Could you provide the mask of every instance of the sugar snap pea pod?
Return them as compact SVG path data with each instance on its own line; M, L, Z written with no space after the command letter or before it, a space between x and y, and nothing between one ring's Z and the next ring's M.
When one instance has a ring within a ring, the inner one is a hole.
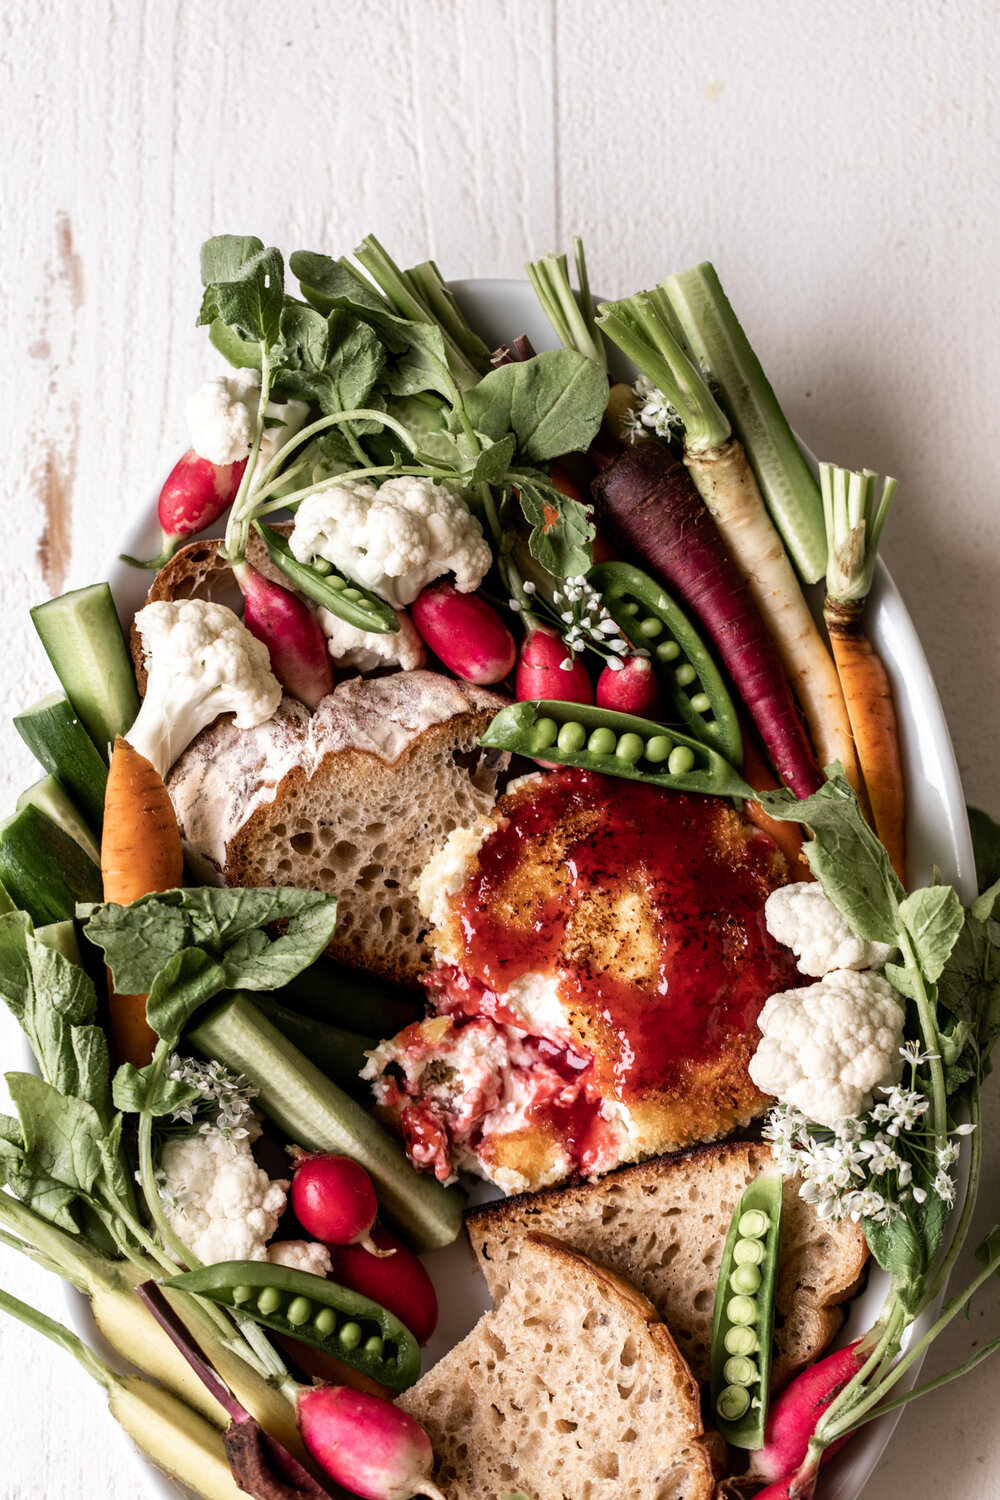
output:
M323 574L295 558L286 539L279 532L259 521L254 521L254 526L264 542L270 559L300 591L315 602L361 630L382 633L396 633L399 629L399 620L394 610L376 595L334 571Z
M665 698L676 710L694 737L710 745L738 769L742 767L743 739L735 707L714 658L681 608L651 576L631 564L615 561L597 565L588 573L588 580L601 595L608 612L633 644L648 649L656 679Z
M736 1206L724 1245L714 1307L711 1356L711 1404L716 1428L730 1444L749 1450L763 1446L769 1392L775 1287L780 1247L782 1180L780 1174L768 1174L751 1183Z
M164 1280L164 1286L197 1294L228 1308L234 1308L269 1328L325 1351L397 1393L407 1389L420 1375L420 1350L415 1338L400 1320L379 1304L329 1279L294 1268L255 1261L232 1261L207 1266Z
M485 747L504 749L557 764L569 765L679 791L741 797L754 795L737 771L715 749L670 727L623 713L592 706L549 700L537 700L513 704L499 711L478 743Z

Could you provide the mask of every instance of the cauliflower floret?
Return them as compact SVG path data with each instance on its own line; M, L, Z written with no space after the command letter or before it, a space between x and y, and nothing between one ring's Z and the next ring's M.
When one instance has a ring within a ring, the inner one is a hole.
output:
M869 972L839 969L811 986L777 993L767 1000L757 1021L763 1037L749 1065L750 1076L760 1090L798 1108L808 1119L831 1128L845 1118L862 1113L872 1106L874 1088L898 1082L902 1072L901 1046L905 1011L900 995L882 978Z
M147 687L140 712L126 736L135 749L152 763L162 778L193 738L220 714L234 712L236 728L254 728L273 716L282 698L282 688L271 671L267 647L251 635L233 611L224 606L196 598L173 602L159 601L147 605L135 615L148 671Z
M267 1247L266 1258L272 1264L281 1265L325 1277L332 1273L332 1260L327 1246L319 1242L306 1240L284 1240L275 1242Z
M818 882L802 882L779 887L769 895L765 904L765 918L768 931L777 941L796 952L799 972L817 978L841 969L863 970L882 968L893 950L889 945L864 940L855 933L837 909L827 898Z
M251 369L238 369L205 382L187 399L186 414L194 451L203 458L216 465L229 465L247 457L252 447L260 395L261 372ZM271 425L265 427L261 437L257 469L265 465L284 443L301 429L309 410L307 402L292 399L285 403L268 401L266 416Z
M490 567L491 553L479 524L456 489L422 476L395 476L380 486L338 479L301 503L289 541L294 557L305 563L320 555L345 574L396 607L410 604L427 584L452 571L459 592L474 592Z
M253 1158L249 1139L226 1139L217 1131L166 1141L162 1151L163 1192L169 1223L182 1242L205 1264L234 1260L267 1260L267 1243L275 1231L285 1204L290 1182L270 1179Z
M368 672L380 667L398 666L405 670L420 668L426 664L426 649L409 615L403 610L397 611L400 629L396 632L365 631L321 607L317 614L318 623L327 638L328 648L338 666L355 668L362 672Z

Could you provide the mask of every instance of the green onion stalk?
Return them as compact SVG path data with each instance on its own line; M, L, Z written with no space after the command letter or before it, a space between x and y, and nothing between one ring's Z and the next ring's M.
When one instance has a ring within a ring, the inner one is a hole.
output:
M576 236L573 240L574 260L579 288L578 295L572 289L566 255L547 254L535 261L525 263L528 277L542 307L563 347L577 352L592 360L607 372L607 355L605 343L596 317L582 240Z

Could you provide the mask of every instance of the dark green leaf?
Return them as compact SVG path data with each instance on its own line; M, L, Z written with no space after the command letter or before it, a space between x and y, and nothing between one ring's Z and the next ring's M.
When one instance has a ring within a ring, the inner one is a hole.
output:
M934 983L940 975L954 946L965 919L965 914L956 892L949 886L936 885L914 891L898 904L899 915L913 942L921 969L927 981Z
M607 378L593 361L569 349L546 351L529 360L512 363L492 371L464 395L466 413L473 426L497 443L511 431L515 436L518 454L527 461L537 463L575 451L586 451L597 434L608 400Z
M515 448L515 439L512 433L506 437L485 447L476 460L467 482L471 485L483 482L494 485L501 485L513 459Z
M205 1002L229 986L225 964L210 957L202 948L189 947L171 956L150 985L147 998L146 1013L149 1024L159 1037L175 1041L194 1012ZM256 937L266 944L264 933L257 933Z
M307 251L296 251L290 256L289 265L293 274L299 281L304 297L321 311L328 313L337 308L350 308L362 313L390 316L390 310L379 292L362 277L329 256Z
M202 244L201 271L205 291L198 323L211 324L219 319L244 340L260 342L270 349L278 340L284 296L284 268L280 250L266 247L255 237L219 236Z
M1000 1226L995 1226L977 1247L975 1253L978 1263L985 1267L1000 1260Z
M196 1086L162 1076L154 1093L150 1098L151 1075L160 1069L152 1063L140 1070L126 1063L116 1072L113 1084L113 1097L116 1108L124 1113L138 1113L144 1109L155 1118L168 1115L201 1097L201 1090Z
M970 806L967 810L972 838L978 890L982 891L1000 881L1000 825L988 813Z
M939 1005L969 1027L972 1044L980 1064L985 1071L991 1049L1000 1033L1000 921L982 921L969 913L937 984Z
M219 319L214 319L209 328L209 337L212 344L234 368L251 368L259 370L262 368L262 353L259 341L249 341L242 338L240 334Z
M895 945L898 941L897 907L904 894L885 851L861 814L857 799L838 764L830 769L834 772L820 791L801 801L785 790L755 794L769 816L807 824L815 837L805 845L805 857L827 895L857 933L865 939Z
M522 511L532 528L529 538L529 547L532 556L558 579L587 573L593 562L592 544L595 533L590 513L581 503L563 494L552 485L542 481L536 482L519 474L517 481Z
M89 1194L101 1168L101 1141L106 1133L96 1112L82 1100L66 1096L33 1074L8 1073L6 1081L21 1124L25 1164L27 1168L79 1194Z

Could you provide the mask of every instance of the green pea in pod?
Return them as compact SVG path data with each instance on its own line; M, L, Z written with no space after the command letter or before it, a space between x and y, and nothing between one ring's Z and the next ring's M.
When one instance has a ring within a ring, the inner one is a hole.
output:
M774 1313L774 1296L779 1256L782 1203L782 1175L769 1173L750 1184L737 1205L726 1236L717 1285L713 1318L710 1392L714 1424L729 1444L748 1450L763 1447L768 1404Z

